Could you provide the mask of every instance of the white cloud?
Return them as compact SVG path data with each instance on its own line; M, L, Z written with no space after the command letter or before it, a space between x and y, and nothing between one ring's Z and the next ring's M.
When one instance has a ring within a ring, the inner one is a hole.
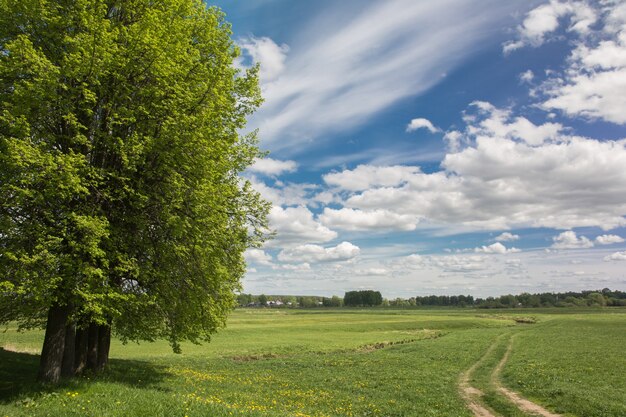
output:
M321 246L310 244L302 245L287 249L282 250L278 255L278 259L282 262L332 262L349 260L359 255L360 248L348 242L343 242L334 247L325 248Z
M595 249L572 251L554 250L549 256L537 251L528 251L506 257L480 254L454 255L426 255L414 254L407 256L397 254L411 248L393 245L381 247L362 249L360 256L341 262L309 262L310 269L293 270L284 268L247 275L244 284L245 291L253 293L288 293L298 287L298 293L328 296L356 288L376 288L383 291L383 296L390 298L433 294L471 294L477 297L495 296L508 293L559 291L576 291L593 288L618 288L624 283L623 272L623 262L605 262ZM586 270L584 278L575 274ZM572 264L573 260L581 263L585 267ZM626 252L621 258L626 261Z
M278 176L284 173L296 172L298 166L296 162L291 160L282 161L270 158L263 158L261 159L256 159L254 163L247 169L250 171L260 173L265 175L274 176Z
M568 30L584 34L589 32L589 27L594 24L597 19L596 11L584 1L565 1L551 0L549 3L539 6L528 13L522 23L518 28L518 39L513 41L506 42L503 46L503 50L505 54L528 45L535 47L541 46L546 40L547 36L555 32L560 27L560 20L566 17L570 16L570 25Z
M532 82L534 78L534 74L533 71L529 70L528 70L524 72L519 76L521 82L524 83L530 83Z
M446 143L448 151L452 153L458 152L464 144L464 135L459 131L453 130L445 133L443 138Z
M474 251L478 253L495 254L504 254L521 252L521 250L517 248L511 247L513 248L506 248L501 242L497 242L493 244L488 246L477 247Z
M255 177L249 179L253 188L260 193L263 198L278 206L292 206L296 205L303 206L312 204L312 199L319 187L315 184L301 183L288 183L276 182L272 187Z
M518 269L523 267L523 264L521 259L509 259L505 261L506 266L512 268L516 268Z
M250 37L238 41L238 44L242 51L244 56L248 56L254 64L260 64L260 77L262 84L274 81L284 72L286 56L289 50L288 45L278 45L271 39L267 37L256 38ZM242 66L240 58L238 65Z
M573 74L563 79L557 79L553 85L547 85L545 92L550 98L542 103L542 107L548 110L560 110L569 116L580 116L590 118L600 118L613 123L622 124L626 123L626 112L622 111L626 106L626 67L613 70Z
M382 166L360 165L354 169L327 174L323 176L323 180L327 185L349 191L358 191L380 186L396 186L405 182L421 171L419 167L413 166L400 166L402 165L380 167Z
M511 110L507 110L497 109L489 103L483 102L473 102L472 105L478 109L484 116L478 124L468 126L470 133L477 136L487 136L522 140L530 145L540 145L547 141L559 139L564 128L561 124L548 122L540 125L535 124L523 117L513 117Z
M313 201L317 203L325 204L326 205L336 201L336 197L332 192L328 191L322 191L317 194L313 197Z
M261 265L270 266L272 265L272 257L264 251L259 249L248 249L244 254L246 260L249 262Z
M578 237L574 231L567 231L563 232L557 236L553 237L554 245L553 243L552 248L559 249L574 249L589 248L594 246L593 242L587 238L583 236Z
M519 240L519 235L508 233L510 232L504 232L495 238L495 240L499 242L514 241Z
M390 274L390 273L387 269L383 268L377 268L373 267L373 268L360 269L356 269L354 272L358 275L373 276L386 276Z
M338 233L331 230L314 219L313 215L310 210L303 206L285 208L274 206L271 210L269 215L270 225L272 229L276 231L277 237L266 244L270 246L292 245L307 242L326 242L336 238Z
M429 265L439 268L446 272L467 272L483 270L487 268L486 259L484 256L464 256L451 255L447 256L434 256L428 258Z
M603 259L606 261L626 261L626 251L621 251L623 252L616 252L610 255L608 255Z
M295 271L306 271L311 270L311 267L309 263L305 262L304 263L298 264L284 264L276 265L275 264L274 269L278 270Z
M428 258L417 254L411 254L394 260L393 264L394 270L398 271L415 270L419 270L423 269L427 266Z
M617 243L623 243L625 240L621 237L617 235L603 235L596 237L595 242L601 245L607 245Z
M265 103L250 122L251 128L259 128L261 139L275 150L280 148L300 152L308 145L330 132L346 130L362 123L371 115L384 109L404 98L424 92L442 79L441 75L452 70L494 33L498 33L499 26L521 2L484 1L479 8L472 0L443 0L435 2L426 2L410 0L390 0L365 4L357 14L345 12L343 2L336 2L327 12L328 18L312 19L316 24L302 28L298 39L290 43L290 52L285 64L285 70L265 91Z
M325 208L319 219L326 226L339 229L355 231L360 230L378 230L391 231L395 230L404 231L408 231L415 230L418 221L414 216L408 215L397 214L387 210L379 210L365 211L346 208L337 209Z
M601 41L595 46L588 46L584 44L579 44L577 48L573 51L570 59L581 64L584 68L605 70L609 69L622 68L626 67L626 48L624 48L624 35L621 33L613 39Z
M614 33L623 30L624 26L626 22L626 3L619 1L612 1L610 0L606 2L609 8L608 15L606 18L605 23L604 31L611 33Z
M536 125L512 116L510 110L499 110L486 103L477 103L472 107L480 110L471 119L463 135L465 147L457 152L447 154L442 162L443 172L423 173L418 167L404 166L381 167L362 165L354 169L333 173L324 177L327 184L333 186L342 197L344 208L368 212L383 210L400 215L410 216L423 225L451 225L458 231L460 225L474 231L528 227L544 227L568 229L575 227L598 226L606 230L625 224L626 196L626 142L602 141L565 135L562 126L555 124Z
M583 1L553 1L530 11L519 30L519 39L505 44L504 51L508 52L526 45L539 46L544 43L547 35L556 31L565 16L570 16L570 25L567 31L574 32L579 36L568 59L566 69L561 72L550 71L549 78L534 93L540 92L545 96L540 106L547 111L559 110L570 117L583 117L591 119L600 119L619 124L626 124L626 112L622 111L626 106L626 11L624 2L605 2L593 5ZM599 28L594 30L595 22Z
M440 129L434 126L428 119L422 118L415 118L410 121L406 128L406 132L412 132L416 130L424 128L428 130L432 133L440 132Z
M464 273L483 270L489 267L488 257L480 255L458 256L460 255L436 255L424 256L417 254L412 254L407 256L399 257L393 260L390 265L395 273L405 274L417 270L421 271L428 270L433 270L441 272L455 272Z

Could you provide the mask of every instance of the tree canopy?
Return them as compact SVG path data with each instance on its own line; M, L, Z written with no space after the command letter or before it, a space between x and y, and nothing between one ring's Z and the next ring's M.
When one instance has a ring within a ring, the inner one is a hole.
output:
M52 320L68 329L84 330L93 324L112 328L124 340L149 340L166 337L177 351L181 340L202 341L223 324L227 313L234 305L240 279L245 270L242 251L263 241L268 206L239 174L259 155L254 134L241 135L247 118L261 102L256 68L241 72L232 63L239 53L222 13L198 0L55 0L0 0L0 322L17 321L23 329L48 325L42 358L44 363ZM41 379L58 380L54 373Z
M381 293L379 291L369 290L362 290L360 291L347 291L344 296L343 303L344 306L377 306L382 304L383 300Z

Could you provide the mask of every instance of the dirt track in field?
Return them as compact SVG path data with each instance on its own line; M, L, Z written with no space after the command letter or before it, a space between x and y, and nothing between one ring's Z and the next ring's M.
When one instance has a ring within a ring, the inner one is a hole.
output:
M527 413L544 417L562 417L560 414L552 413L541 406L523 397L519 394L510 390L502 385L500 379L500 374L509 357L512 350L512 340L510 340L505 354L494 370L491 376L491 381L498 391L521 410Z
M459 379L459 392L466 405L472 412L475 417L499 417L499 415L485 406L482 400L483 392L471 385L470 381L474 372L494 350L503 336L498 336L479 360L466 371L462 373ZM523 412L531 415L545 417L563 417L562 415L550 412L541 406L523 397L519 394L503 386L500 379L501 372L509 358L511 353L513 344L511 337L506 352L498 364L493 370L490 377L490 382L497 392Z
M497 345L499 339L503 336L500 336L494 341L477 362L472 365L469 369L461 374L459 381L459 391L466 405L473 413L475 417L497 417L493 413L482 404L481 398L483 394L480 390L470 385L470 381L474 372L491 353Z

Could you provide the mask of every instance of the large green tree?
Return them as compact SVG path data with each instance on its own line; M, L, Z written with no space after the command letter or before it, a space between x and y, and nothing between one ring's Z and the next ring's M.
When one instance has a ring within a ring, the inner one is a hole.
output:
M108 359L111 329L124 340L168 339L176 351L183 340L204 341L223 324L227 313L234 305L245 265L242 251L263 241L268 206L238 174L259 155L254 135L240 135L247 117L261 102L256 69L241 72L232 64L238 53L222 13L197 0L0 0L0 322L17 321L22 328L46 327L39 379L53 382L87 368L101 369Z

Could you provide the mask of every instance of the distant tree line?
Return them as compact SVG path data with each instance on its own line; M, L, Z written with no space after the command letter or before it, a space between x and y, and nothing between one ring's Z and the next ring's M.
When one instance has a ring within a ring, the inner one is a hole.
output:
M622 291L613 291L606 288L600 291L591 291L552 293L539 293L535 294L523 293L519 295L506 295L498 297L488 297L484 299L479 298L475 300L475 306L481 308L503 308L526 307L573 307L596 306L626 306L626 292Z
M451 306L458 307L473 306L475 301L473 296L469 295L448 296L444 295L439 296L435 295L430 295L428 296L418 296L407 299L398 298L388 301L389 306L397 306L401 307L416 306Z
M549 293L524 293L517 295L503 295L498 297L476 298L470 295L434 295L389 299L383 298L379 291L367 290L346 292L343 298L335 295L331 297L311 296L265 295L239 294L238 299L239 307L270 307L293 308L297 307L306 308L329 307L368 307L372 306L393 307L461 307L484 308L523 308L546 307L575 307L598 306L626 306L626 291L614 291L607 288L602 290L574 292Z
M626 292L610 290L606 288L600 291L591 291L552 293L538 293L534 294L526 293L515 295L510 294L497 297L475 298L470 295L462 295L454 296L440 295L418 296L407 299L398 298L394 300L389 300L387 305L400 307L415 306L474 307L481 308L550 307L615 306L626 306Z
M383 302L383 297L379 291L367 290L362 290L360 291L349 291L345 293L343 301L344 306L352 306L356 307L361 306L380 306Z

